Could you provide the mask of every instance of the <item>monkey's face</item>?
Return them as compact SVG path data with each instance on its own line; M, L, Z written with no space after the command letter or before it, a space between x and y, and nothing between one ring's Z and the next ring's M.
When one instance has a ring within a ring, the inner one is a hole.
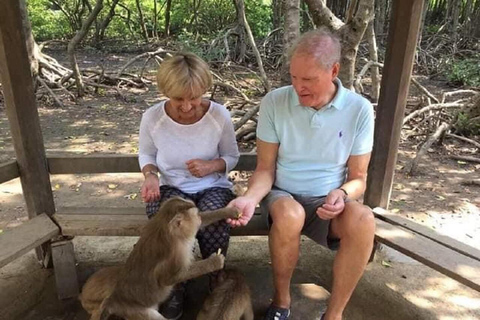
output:
M199 211L198 209L192 201L183 199L178 197L170 199L165 203L163 208L166 212L170 219L169 225L169 229L171 233L181 237L189 238L195 236L201 224L201 219L198 213Z

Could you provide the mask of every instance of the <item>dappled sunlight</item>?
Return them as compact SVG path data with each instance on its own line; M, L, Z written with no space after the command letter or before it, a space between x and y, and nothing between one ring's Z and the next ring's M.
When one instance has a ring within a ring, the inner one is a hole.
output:
M461 296L453 296L448 299L450 302L455 304L456 305L469 309L476 310L480 310L480 298L473 298Z

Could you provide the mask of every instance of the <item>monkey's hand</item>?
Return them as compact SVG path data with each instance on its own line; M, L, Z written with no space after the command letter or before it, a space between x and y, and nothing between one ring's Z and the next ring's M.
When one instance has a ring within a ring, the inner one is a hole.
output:
M213 223L220 220L227 219L236 219L240 218L241 214L241 213L237 208L233 207L229 207L211 211L204 211L199 213L200 216L202 221L202 227Z
M188 270L177 275L177 277L172 279L170 284L174 284L186 281L190 279L195 278L204 274L210 273L214 271L221 270L224 266L225 257L221 254L217 253L213 253L211 256L203 260L195 261L191 264Z
M224 268L225 256L222 254L218 252L216 253L211 254L209 258L206 259L210 261L212 267L216 269L214 270L219 270ZM219 250L220 252L220 249Z

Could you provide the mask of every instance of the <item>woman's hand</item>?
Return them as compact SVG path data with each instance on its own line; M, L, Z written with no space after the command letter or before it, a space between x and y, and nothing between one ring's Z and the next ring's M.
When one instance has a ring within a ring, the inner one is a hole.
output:
M216 171L217 171L217 166L215 162L215 161L204 160L198 159L193 159L186 162L187 167L190 173L194 176L198 178L200 178L210 174Z
M145 178L145 180L141 188L141 195L144 202L150 202L159 201L160 199L160 193L158 176L153 174L148 174Z

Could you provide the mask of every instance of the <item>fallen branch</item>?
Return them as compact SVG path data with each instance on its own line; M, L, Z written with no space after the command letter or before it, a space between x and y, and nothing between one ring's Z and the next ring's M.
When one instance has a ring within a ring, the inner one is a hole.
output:
M153 52L146 52L136 56L127 62L119 71L116 76L119 78L126 68L127 68L135 62L140 59L147 57L150 59L153 57L157 57L160 53L163 53L167 55L171 55L177 53L176 51L165 50L162 48L160 48Z
M456 135L454 134L448 133L447 136L453 138L466 142L472 144L476 147L480 149L480 143L471 139L461 136Z
M218 81L214 81L213 85L214 84L216 86L222 87L233 90L234 91L241 95L243 99L249 103L253 103L253 101L248 98L242 91L232 85L222 82Z
M64 106L63 104L58 98L53 91L45 82L41 77L37 76L37 79L40 83L48 92L52 97L56 105L61 108L64 108Z
M248 134L256 131L256 126L252 125L250 125L242 128L236 133L236 137L237 141L238 141Z
M469 162L480 163L480 158L478 158L466 156L451 155L450 158L457 160L465 161Z
M444 103L445 99L448 97L459 94L468 94L470 93L474 95L479 94L479 92L478 91L470 90L455 90L457 91L445 92L442 94L441 103Z
M444 132L450 129L452 125L445 122L437 128L437 129L433 135L431 135L421 147L414 158L405 166L405 171L409 173L409 175L414 175L419 162L423 156L431 146L433 143L440 139L440 138Z
M440 101L432 94L423 86L414 78L412 76L411 80L414 85L423 93L428 97L437 103L440 103Z
M241 127L249 120L258 113L260 105L256 105L248 110L242 118L234 124L234 129L235 131Z
M431 110L437 110L447 108L459 108L464 107L466 106L465 102L468 102L468 99L463 99L454 102L446 103L432 104L425 107L417 110L409 114L404 118L403 123L404 124L405 124L413 118L421 114Z
M468 186L472 185L476 186L480 186L480 179L473 179L471 180L464 180L459 183L462 185Z

